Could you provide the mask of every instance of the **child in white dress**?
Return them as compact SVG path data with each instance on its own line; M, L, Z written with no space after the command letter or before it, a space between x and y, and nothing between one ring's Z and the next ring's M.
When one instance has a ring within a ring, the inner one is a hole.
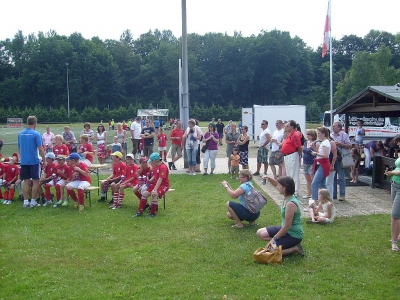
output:
M318 192L318 197L319 203L317 207L315 204L311 204L309 211L311 219L305 223L312 224L319 223L321 224L332 223L336 215L336 209L332 201L329 191L326 189L320 189Z

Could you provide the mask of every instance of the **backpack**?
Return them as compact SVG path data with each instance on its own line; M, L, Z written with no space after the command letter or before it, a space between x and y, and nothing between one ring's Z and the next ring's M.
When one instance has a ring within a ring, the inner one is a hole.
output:
M250 185L251 184L245 183L251 188L250 193L244 193L244 197L246 206L249 210L251 212L254 214L258 213L267 203L267 198L259 191Z

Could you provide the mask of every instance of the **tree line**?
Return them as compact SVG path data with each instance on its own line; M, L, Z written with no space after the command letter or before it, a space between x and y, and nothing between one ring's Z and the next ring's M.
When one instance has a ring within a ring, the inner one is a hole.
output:
M13 38L0 41L0 122L4 122L7 117L25 117L33 112L43 121L94 121L112 119L127 119L135 116L138 108L169 108L171 116L178 117L178 60L181 56L181 40L167 30L143 33L135 40L129 30L124 31L119 40L102 40L97 37L86 39L78 32L66 37L51 30L46 33L31 34L26 36L19 30ZM213 117L225 119L240 119L241 107L248 107L254 104L267 105L301 104L307 106L307 121L318 121L322 112L329 108L329 55L321 58L321 48L313 50L299 36L291 37L289 32L274 30L246 37L237 32L232 36L220 33L188 34L189 91L190 95L190 116L203 120ZM339 105L368 85L391 85L398 82L400 77L400 34L395 35L382 31L371 30L364 38L352 35L333 41L335 107ZM67 67L70 110L70 119L67 114Z

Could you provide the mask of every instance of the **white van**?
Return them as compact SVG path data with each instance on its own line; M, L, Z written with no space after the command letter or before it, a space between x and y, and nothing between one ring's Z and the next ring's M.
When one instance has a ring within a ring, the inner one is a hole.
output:
M349 114L349 128L348 133L350 137L355 137L357 130L357 120L364 120L363 127L365 131L365 135L364 139L369 140L381 140L385 139L389 137L393 137L400 133L400 117L380 117L378 113L360 113L356 114ZM330 119L330 111L325 111L324 118L324 126L331 128ZM339 121L343 124L343 129L345 122L345 114L335 114L334 117L334 122Z

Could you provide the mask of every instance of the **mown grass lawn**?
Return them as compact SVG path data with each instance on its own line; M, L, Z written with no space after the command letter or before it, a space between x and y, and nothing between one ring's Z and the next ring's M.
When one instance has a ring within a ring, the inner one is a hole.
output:
M131 192L127 193L123 209L111 211L106 204L95 203L80 214L71 206L64 208L42 207L23 210L21 202L0 206L0 299L306 299L398 299L400 294L399 255L390 251L390 218L387 214L337 219L334 224L326 226L310 225L304 223L305 235L303 246L307 254L303 259L295 254L284 258L283 265L261 265L253 262L252 257L254 250L267 244L257 238L255 232L260 227L231 228L232 222L225 217L226 212L225 203L229 200L220 183L227 175L202 176L170 175L171 187L177 190L167 195L167 208L163 210L161 201L157 217L153 219L131 217L136 211L138 201ZM270 201L264 209L258 222L263 226L280 224L279 208ZM238 185L237 181L231 180L230 184L234 187Z

